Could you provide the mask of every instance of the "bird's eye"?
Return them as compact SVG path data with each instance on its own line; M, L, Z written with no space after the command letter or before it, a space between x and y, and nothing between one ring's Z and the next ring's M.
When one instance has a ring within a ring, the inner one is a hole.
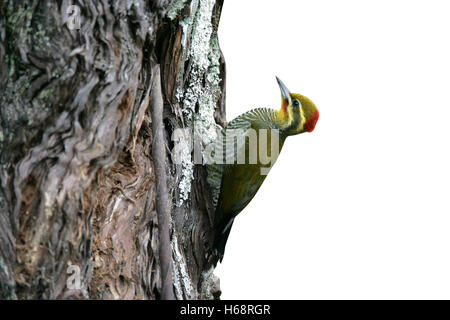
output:
M300 105L299 101L297 100L293 100L293 106L295 107L299 107Z

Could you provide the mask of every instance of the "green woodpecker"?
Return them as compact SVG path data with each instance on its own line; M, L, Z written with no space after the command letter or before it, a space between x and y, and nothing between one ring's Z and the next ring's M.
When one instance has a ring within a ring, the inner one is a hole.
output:
M251 110L235 118L225 126L219 139L221 147L225 146L223 153L223 164L208 166L208 181L212 187L213 201L216 206L214 220L214 225L216 229L216 236L213 246L216 252L215 265L218 259L222 261L226 244L234 219L247 205L253 198L263 182L274 161L267 162L267 158L261 155L268 155L274 160L281 149L287 137L305 132L313 132L319 117L318 109L312 101L303 95L291 93L277 76L278 85L281 91L282 101L280 110L275 110L268 108L259 108ZM241 134L251 132L244 138L245 142L240 144L233 142L232 147L226 143L230 132ZM237 161L237 155L245 151L245 163ZM252 161L251 156L252 150L256 155ZM232 163L224 158L229 159L231 153Z

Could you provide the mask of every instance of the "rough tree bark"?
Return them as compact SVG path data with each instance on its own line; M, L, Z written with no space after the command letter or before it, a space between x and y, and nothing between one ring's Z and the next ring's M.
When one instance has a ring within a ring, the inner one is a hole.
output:
M205 144L213 139L216 123L224 124L225 63L218 44L217 31L223 0L4 0L0 5L0 299L154 299L174 297L178 299L210 299L219 297L218 279L211 272L213 229L211 225L212 204L204 166L192 163L191 142L185 135L173 137L177 129L194 128ZM161 215L167 217L166 228L161 228ZM165 258L171 261L166 269L160 267ZM160 134L153 134L159 130L152 121L161 121ZM179 147L177 162L172 151ZM160 94L155 83L161 82ZM168 275L165 281L161 273Z

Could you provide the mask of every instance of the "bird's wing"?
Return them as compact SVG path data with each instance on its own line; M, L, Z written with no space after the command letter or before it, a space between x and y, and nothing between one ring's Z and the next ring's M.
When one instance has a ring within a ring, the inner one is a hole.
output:
M212 199L214 207L217 207L218 202L221 191L222 179L224 172L228 166L226 164L236 163L238 159L238 155L248 156L245 152L246 143L248 146L248 139L239 139L247 134L251 135L250 129L256 130L264 128L265 129L273 127L275 114L274 110L267 108L255 108L237 117L231 121L220 131L214 144L214 151L207 162L206 165L208 177L208 182L211 188ZM246 157L245 161L250 160ZM255 130L252 134L256 134Z
M235 216L249 203L260 186L265 177L260 175L258 165L254 162L250 162L249 139L245 138L246 134L256 136L254 141L257 145L257 131L252 132L249 130L268 129L272 128L274 114L274 110L261 108L251 110L232 120L219 134L215 146L215 158L216 162L207 166L208 174L208 181L212 189L213 199L216 208L214 218L214 225L217 231L214 247L218 250L219 256L223 256L227 239ZM242 160L246 163L238 162Z
M219 131L210 155L209 156L206 161L207 177L208 184L210 185L213 204L216 209L221 189L222 178L225 168L225 164L231 159L235 159L237 153L241 151L244 146L237 146L237 139L233 139L232 135L235 135L241 132L244 132L251 128L251 122L243 117L239 117L228 123L226 127ZM227 147L227 140L231 143L234 142L232 147Z

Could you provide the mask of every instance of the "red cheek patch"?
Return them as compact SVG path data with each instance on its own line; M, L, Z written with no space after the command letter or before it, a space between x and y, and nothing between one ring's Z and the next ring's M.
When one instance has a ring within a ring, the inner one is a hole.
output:
M285 114L287 113L287 109L288 103L287 101L283 99L283 110Z

